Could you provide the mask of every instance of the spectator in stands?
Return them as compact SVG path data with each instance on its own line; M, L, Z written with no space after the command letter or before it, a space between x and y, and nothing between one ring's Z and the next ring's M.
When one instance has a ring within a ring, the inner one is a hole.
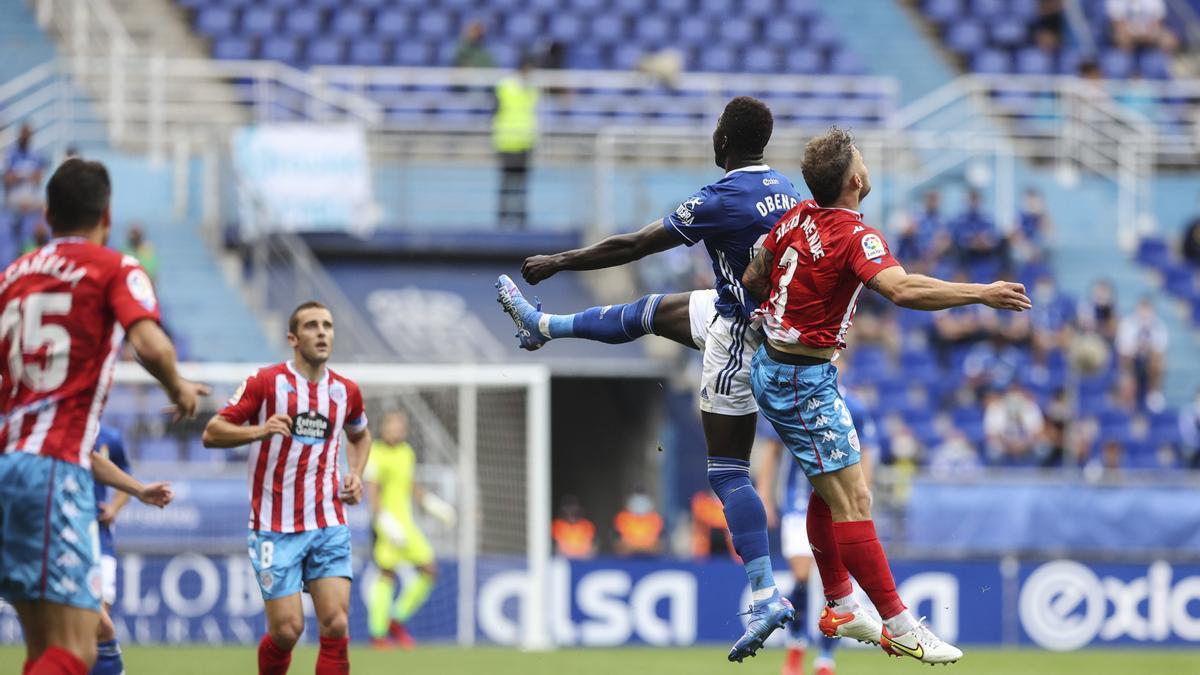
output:
M1118 319L1116 309L1115 289L1108 280L1102 279L1093 283L1089 297L1080 303L1077 319L1080 328L1087 332L1095 332L1111 345L1116 339Z
M4 188L4 207L9 232L0 237L0 245L5 247L0 253L1 262L5 264L16 257L31 239L35 227L42 219L44 207L41 189L43 174L47 166L47 160L33 148L34 131L29 124L23 124L19 131L17 142L8 152L5 161L3 178Z
M930 470L937 477L960 479L966 476L974 475L982 465L977 451L963 432L956 428L951 428L945 435L944 440L931 451Z
M1038 0L1037 13L1029 25L1031 41L1037 44L1052 44L1055 52L1062 44L1066 26L1066 20L1062 0Z
M1197 389L1192 402L1184 406L1180 410L1178 418L1179 435L1181 443L1181 454L1185 465L1194 468L1200 468L1200 389Z
M1028 466L1040 464L1045 455L1045 429L1044 416L1036 401L1019 383L1014 381L1003 394L994 394L989 397L984 414L984 430L989 461L994 464L1017 466Z
M1017 376L1025 367L1028 360L1023 352L1011 344L1000 331L990 334L988 339L973 346L967 353L962 366L967 385L974 391L977 397L983 397L987 392L1008 389L1016 382Z
M714 556L734 556L734 550L726 522L721 501L711 490L700 490L694 494L691 501L692 529L692 555L697 558L706 558Z
M951 240L944 220L940 210L940 193L934 189L925 194L921 212L906 222L896 241L897 255L915 270L930 271L935 261L943 255L950 246Z
M1005 264L1007 257L1007 243L1000 235L993 220L984 213L981 194L973 189L967 192L967 210L955 220L952 227L955 244L958 248L962 263L968 268L968 273L973 275L977 266L988 263L1001 267ZM992 277L999 273L999 269L987 271L987 276Z
M493 120L493 143L500 159L501 171L498 217L500 226L523 230L527 225L527 185L531 154L537 139L537 105L539 93L531 78L535 64L530 55L522 57L520 68L516 73L501 80L495 88L496 108Z
M1065 387L1059 387L1053 393L1044 411L1045 435L1047 454L1042 463L1043 466L1060 466L1065 464L1068 451L1068 432L1070 425L1076 414L1075 407Z
M1044 258L1046 247L1052 237L1053 225L1046 211L1044 200L1040 191L1032 187L1025 190L1018 213L1018 226L1013 234L1013 255L1019 263L1041 262Z
M126 243L121 252L136 258L150 277L152 281L157 280L157 273L159 265L155 248L146 238L142 225L135 223L128 228Z
M563 498L559 517L552 521L552 535L558 555L571 559L584 559L592 557L595 553L595 525L585 517L580 501L573 495L567 495Z
M1118 478L1124 464L1125 452L1124 446L1120 441L1109 439L1102 444L1099 456L1093 458L1084 466L1084 475L1086 479L1092 482L1109 481Z
M474 68L492 68L496 66L494 58L484 45L484 40L486 36L486 27L481 21L472 21L466 25L461 39L454 54L452 63L455 67Z
M1200 215L1194 217L1184 230L1181 246L1181 252L1184 260L1194 268L1200 268Z
M639 487L627 499L625 508L614 517L614 527L617 537L615 548L618 554L624 556L651 556L660 554L663 548L662 535L664 523L661 515L657 512L653 499Z
M679 50L671 48L664 48L647 54L639 59L637 70L654 78L665 87L673 89L677 88L684 66L684 56Z
M1110 31L1113 44L1122 50L1131 51L1146 49L1160 49L1169 53L1174 52L1179 46L1178 38L1163 24L1166 17L1166 5L1164 0L1106 0L1106 11L1110 24Z
M1162 385L1165 356L1168 342L1168 331L1165 324L1157 314L1152 300L1144 296L1139 302L1134 312L1122 318L1119 324L1116 347L1121 360L1122 370L1136 379L1138 400L1150 410L1160 410L1163 405Z

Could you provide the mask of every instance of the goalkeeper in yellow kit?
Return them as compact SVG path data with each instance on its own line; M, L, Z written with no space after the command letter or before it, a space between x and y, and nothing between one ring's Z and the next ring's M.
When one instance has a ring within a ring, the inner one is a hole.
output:
M408 418L404 412L394 411L383 417L378 438L373 444L364 476L374 531L374 560L380 573L371 589L368 602L369 629L374 647L388 647L397 644L407 649L415 644L405 624L430 596L437 574L434 551L427 538L415 523L412 507L414 498L425 510L448 526L452 526L456 515L453 506L414 483L415 451L407 442ZM404 584L400 596L396 599L397 571L403 564L416 569L416 575Z

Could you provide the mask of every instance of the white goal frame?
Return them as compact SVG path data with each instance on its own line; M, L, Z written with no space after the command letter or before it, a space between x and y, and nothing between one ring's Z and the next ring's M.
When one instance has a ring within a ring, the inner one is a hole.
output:
M462 491L462 514L476 513L478 493L476 473L478 390L523 387L527 390L526 417L526 553L528 569L527 586L521 619L521 648L533 651L553 649L554 643L549 623L550 610L551 512L550 479L550 369L542 365L398 364L347 363L332 365L338 372L368 389L372 386L445 386L458 388L460 440L458 473ZM459 557L457 642L465 647L474 644L477 627L475 602L478 543L477 520L472 516L462 518L459 529ZM239 382L262 366L256 363L181 363L179 368L182 376L198 381ZM114 369L114 384L154 384L153 378L136 363L120 362Z

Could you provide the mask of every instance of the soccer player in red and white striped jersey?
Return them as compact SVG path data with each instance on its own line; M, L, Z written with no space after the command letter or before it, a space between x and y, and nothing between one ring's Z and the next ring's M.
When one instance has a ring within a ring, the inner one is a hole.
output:
M371 442L361 392L355 383L325 367L332 352L334 329L331 312L318 302L308 302L298 307L290 316L288 340L294 351L293 360L264 368L251 375L205 429L204 444L217 449L251 445L248 471L251 500L249 552L266 605L268 632L259 645L259 672L266 675L286 674L294 647L304 628L300 591L310 593L320 626L320 651L316 667L317 675L349 673L347 623L352 574L350 536L342 506L357 504L362 498L362 473L367 462ZM347 440L348 473L342 478L338 462L344 430Z
M101 582L91 451L97 435L117 353L126 335L144 367L162 384L180 416L190 416L207 388L179 377L174 346L160 326L157 299L149 278L136 260L105 247L111 227L111 184L107 170L101 163L72 159L59 166L47 185L47 219L55 239L9 265L0 279L0 410L0 595L15 607L24 632L28 657L22 672L40 675L84 675L96 658L96 631L100 620ZM167 484L142 486L106 461L94 464L95 479L160 506L171 500Z

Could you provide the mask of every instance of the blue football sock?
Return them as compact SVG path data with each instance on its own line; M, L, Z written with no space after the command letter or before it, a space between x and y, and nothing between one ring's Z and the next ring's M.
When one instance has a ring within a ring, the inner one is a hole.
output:
M116 639L98 643L97 650L97 659L89 675L121 675L125 672L120 645Z
M744 563L751 586L753 599L757 602L772 596L775 586L769 554L766 513L763 504L750 479L748 461L721 457L709 457L708 462L708 477L710 485L722 503L724 512L735 550Z
M797 580L789 598L795 610L795 618L790 627L792 637L807 644L808 638L807 626L808 608L808 580Z
M832 638L821 634L820 636L819 643L820 657L832 660L834 657L834 651L839 641L839 638Z
M651 294L643 297L632 303L590 308L579 313L561 315L547 314L546 330L551 338L573 337L613 344L626 343L653 332L653 318L663 294Z

